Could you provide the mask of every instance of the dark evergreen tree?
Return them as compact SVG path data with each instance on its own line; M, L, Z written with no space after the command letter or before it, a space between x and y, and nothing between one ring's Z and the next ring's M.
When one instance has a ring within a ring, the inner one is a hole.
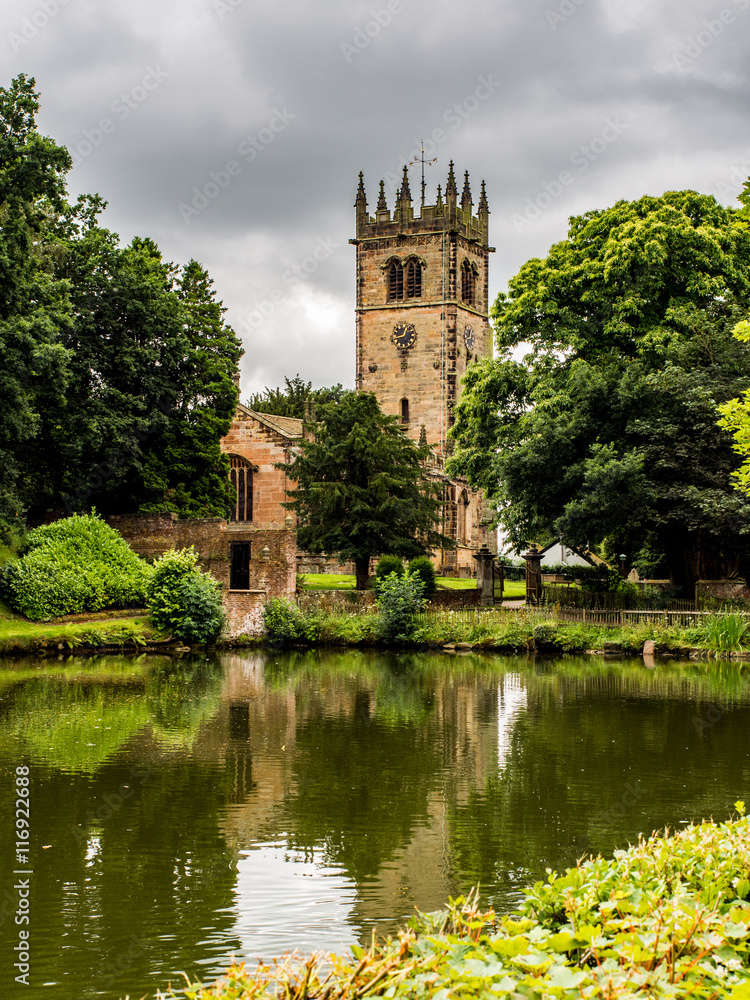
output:
M373 393L345 392L337 403L320 406L312 437L298 441L299 452L284 468L297 487L289 492L288 507L298 514L298 544L308 551L339 554L342 559L355 561L358 590L367 588L370 557L386 553L410 558L438 547L451 547L454 543L435 530L441 513L442 487L425 475L424 464L429 449L418 447L405 433L396 418L383 414Z

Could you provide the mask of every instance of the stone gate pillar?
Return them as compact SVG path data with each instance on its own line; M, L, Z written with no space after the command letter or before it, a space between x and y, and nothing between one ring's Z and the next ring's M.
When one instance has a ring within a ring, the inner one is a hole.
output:
M478 578L477 583L477 587L481 592L481 607L490 607L494 606L494 573L493 566L495 557L488 547L486 543L472 556L477 562Z
M526 561L526 602L527 604L536 606L540 604L542 599L542 584L541 561L542 556L536 545L531 545L529 551L522 556Z

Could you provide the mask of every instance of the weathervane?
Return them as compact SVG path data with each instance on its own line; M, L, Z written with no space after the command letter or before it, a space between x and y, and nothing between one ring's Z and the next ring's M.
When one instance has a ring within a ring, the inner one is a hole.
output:
M437 157L430 160L424 160L424 144L422 140L421 145L421 157L415 159L408 164L410 165L421 164L421 206L424 210L425 202L425 178L424 169L425 165L432 165L437 161Z

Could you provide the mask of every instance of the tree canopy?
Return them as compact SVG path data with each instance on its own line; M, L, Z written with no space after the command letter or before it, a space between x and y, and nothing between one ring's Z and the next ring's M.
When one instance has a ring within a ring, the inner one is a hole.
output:
M278 387L271 389L266 387L263 392L251 396L248 401L248 406L255 411L286 417L305 419L307 415L307 410L312 403L313 414L317 405L339 401L345 391L340 383L333 386L313 389L311 381L305 382L298 373L294 378L285 378L285 390Z
M371 555L392 554L409 558L424 554L434 547L450 547L454 544L437 530L442 506L442 486L427 476L424 466L429 449L418 447L402 429L396 417L383 414L373 393L344 392L338 402L318 406L318 419L312 426L312 437L298 441L299 451L290 462L282 466L296 485L286 506L298 514L298 543L304 550L334 554L356 563L357 589L366 589Z
M738 464L729 433L717 424L717 406L750 387L750 358L730 333L750 305L750 231L737 211L721 207L713 198L686 190L627 202L571 219L568 239L553 246L547 258L528 260L493 306L499 355L472 367L466 376L453 433L458 448L451 468L487 490L515 547L551 531L573 545L599 545L626 554L629 566L664 560L676 585L743 568L748 554L750 503L732 487L732 474Z
M119 511L170 510L193 516L222 515L230 502L227 462L220 449L220 439L230 426L238 395L234 379L241 345L227 324L207 273L195 260L180 268L163 260L156 244L148 238L136 238L127 248L97 221L106 204L97 196L82 196L74 205L66 201L65 175L72 165L67 150L36 132L35 117L40 105L33 80L20 75L7 90L0 89L0 351L4 361L0 379L0 522L10 523L27 513L34 516L48 509Z

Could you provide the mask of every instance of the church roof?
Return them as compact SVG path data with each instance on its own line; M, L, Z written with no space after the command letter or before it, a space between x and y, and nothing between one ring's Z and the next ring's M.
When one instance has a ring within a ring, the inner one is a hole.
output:
M284 437L291 439L302 437L303 421L298 418L284 417L272 414L257 412L238 402L237 411L243 417L250 417Z

